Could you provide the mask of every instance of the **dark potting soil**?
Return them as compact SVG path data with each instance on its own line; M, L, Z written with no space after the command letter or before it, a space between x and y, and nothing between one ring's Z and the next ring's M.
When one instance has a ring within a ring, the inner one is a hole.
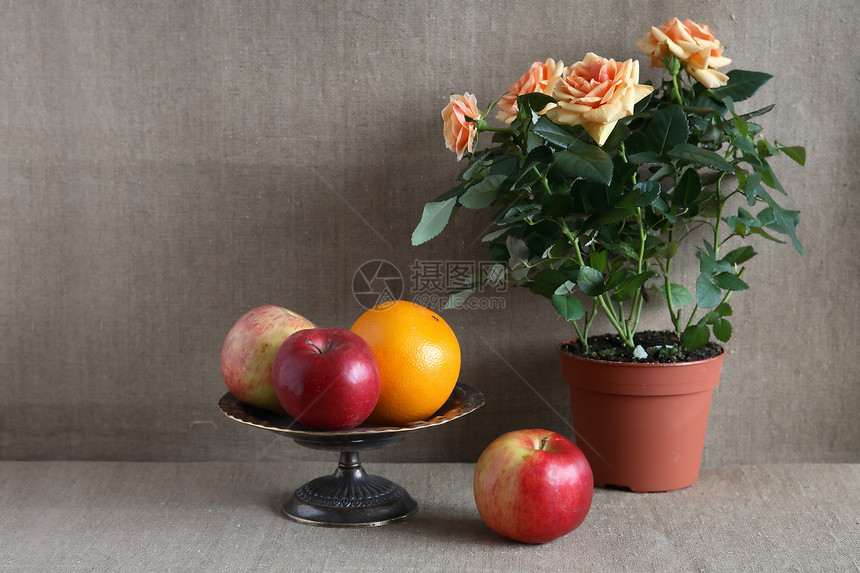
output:
M634 350L623 343L617 334L606 334L589 337L589 353L585 354L581 343L577 341L563 345L563 350L573 355L613 362L648 363L671 363L699 361L715 357L723 352L723 347L711 341L703 347L692 351L682 350L671 356L658 356L659 352L654 352L655 356L650 356L646 358L638 358L634 356ZM663 346L674 346L678 344L678 339L675 333L670 331L645 331L637 333L634 337L634 342L647 350Z

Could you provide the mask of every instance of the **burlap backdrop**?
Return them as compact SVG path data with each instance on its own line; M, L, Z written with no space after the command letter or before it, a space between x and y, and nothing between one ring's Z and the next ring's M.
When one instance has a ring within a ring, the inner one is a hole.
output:
M486 216L460 216L443 237L414 249L408 240L425 202L450 186L459 166L442 144L440 112L451 92L471 91L484 107L535 60L553 57L572 63L589 51L618 59L639 57L634 40L675 14L711 25L737 67L775 74L755 103L778 105L763 121L771 138L808 146L806 169L784 160L777 164L790 196L785 205L804 211L800 233L807 255L800 258L790 247L762 242L746 276L754 290L733 297L735 330L712 411L704 464L860 460L860 356L855 301L860 283L857 144L857 3L843 0L813 10L807 2L697 2L643 1L479 3L380 1L363 2L3 2L0 16L0 459L254 460L331 458L222 417L215 404L224 390L218 356L225 333L243 312L264 302L287 306L323 325L348 327L363 310L352 293L353 276L363 263L379 259L395 264L405 280L404 298L431 293L427 280L436 263L478 264L488 258L479 240ZM567 391L560 378L555 346L573 333L544 299L514 290L482 294L489 308L443 312L464 348L462 380L486 393L487 406L474 415L368 456L379 460L472 461L490 440L506 430L537 425L572 435ZM662 314L646 311L646 327L663 327Z

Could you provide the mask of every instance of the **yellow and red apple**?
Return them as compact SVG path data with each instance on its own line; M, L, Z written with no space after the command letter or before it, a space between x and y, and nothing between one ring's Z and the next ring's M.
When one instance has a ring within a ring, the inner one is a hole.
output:
M285 413L276 396L272 378L272 366L277 352L285 340L295 332L316 327L313 323L301 315L282 307L271 305L265 305L250 310L239 319L229 331L221 350L221 367L224 380L230 392L241 402L278 413Z
M479 457L474 474L474 495L477 508L484 522L500 536L527 543L544 543L571 532L583 522L591 506L593 495L593 474L590 466L581 450L567 438L554 432L540 429L529 429L509 432L495 439Z

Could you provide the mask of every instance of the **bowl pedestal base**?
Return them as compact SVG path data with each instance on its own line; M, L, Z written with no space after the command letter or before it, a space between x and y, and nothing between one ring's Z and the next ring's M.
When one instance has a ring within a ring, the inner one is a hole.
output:
M366 473L363 468L357 451L342 451L337 469L332 475L316 478L299 487L281 506L285 516L295 521L311 525L334 526L371 526L382 525L407 518L417 511L417 502L399 485L383 477Z

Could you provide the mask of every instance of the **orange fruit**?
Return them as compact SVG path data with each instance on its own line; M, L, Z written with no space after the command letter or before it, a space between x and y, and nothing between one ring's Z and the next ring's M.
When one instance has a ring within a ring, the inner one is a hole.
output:
M368 420L371 424L383 426L399 426L428 418L444 404L454 389L459 375L461 360L460 346L452 329L438 314L411 302L400 300L381 303L361 315L349 329L364 339L374 352L379 366L381 385L379 400Z

